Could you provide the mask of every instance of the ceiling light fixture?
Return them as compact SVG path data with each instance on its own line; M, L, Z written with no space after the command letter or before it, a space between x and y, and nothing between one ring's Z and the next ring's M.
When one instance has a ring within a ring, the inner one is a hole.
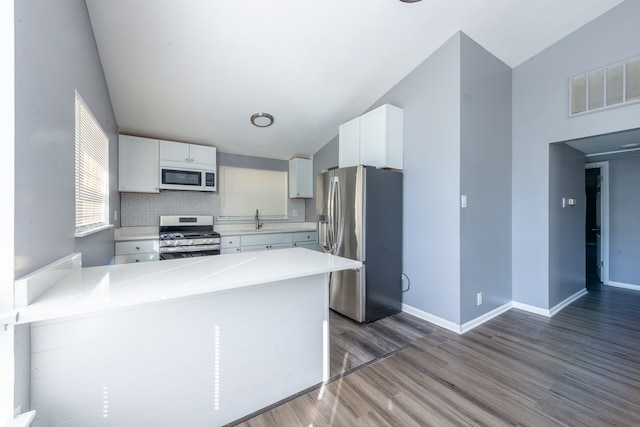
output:
M401 2L408 3L413 3L421 1L422 0L400 0Z
M250 120L253 125L259 127L266 127L270 126L274 123L274 119L272 115L271 114L260 112L262 113L256 113L251 116Z

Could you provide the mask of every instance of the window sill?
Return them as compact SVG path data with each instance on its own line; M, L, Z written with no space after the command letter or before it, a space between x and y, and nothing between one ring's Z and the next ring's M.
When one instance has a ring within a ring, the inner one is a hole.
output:
M101 226L92 229L74 233L74 237L84 237L104 230L109 229L114 227L114 225L112 224L109 224Z

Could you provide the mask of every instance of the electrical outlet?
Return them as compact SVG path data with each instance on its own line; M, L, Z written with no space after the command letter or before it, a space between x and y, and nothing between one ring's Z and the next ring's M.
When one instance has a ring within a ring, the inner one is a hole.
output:
M482 292L478 292L480 293L477 293L477 304L479 307L482 303Z

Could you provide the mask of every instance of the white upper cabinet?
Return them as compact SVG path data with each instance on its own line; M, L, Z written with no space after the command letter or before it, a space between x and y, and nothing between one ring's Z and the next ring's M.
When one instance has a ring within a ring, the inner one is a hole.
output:
M289 161L289 198L313 198L313 161L310 159L294 158Z
M355 166L360 164L360 117L355 118L339 126L339 167Z
M362 164L382 168L403 169L403 109L389 104L385 104L340 126L339 131L339 167L346 167Z
M159 162L159 147L158 140L125 135L119 135L118 154L118 190L121 192L134 192L155 193L159 193L159 176L158 172Z
M160 165L180 168L201 169L205 170L215 168L216 164L216 148L214 147L192 144L171 141L159 140L160 149Z

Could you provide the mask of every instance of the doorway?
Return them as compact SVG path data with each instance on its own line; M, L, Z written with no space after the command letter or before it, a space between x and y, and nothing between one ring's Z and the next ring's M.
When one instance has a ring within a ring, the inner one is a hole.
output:
M608 181L608 162L598 162L585 165L585 183L586 205L585 236L586 246L585 250L586 268L585 275L587 287L599 285L608 281Z

